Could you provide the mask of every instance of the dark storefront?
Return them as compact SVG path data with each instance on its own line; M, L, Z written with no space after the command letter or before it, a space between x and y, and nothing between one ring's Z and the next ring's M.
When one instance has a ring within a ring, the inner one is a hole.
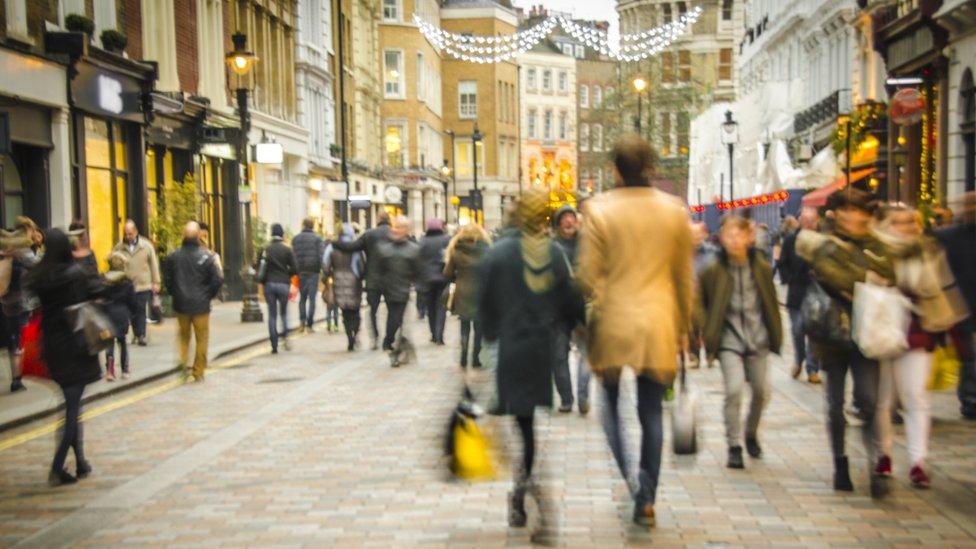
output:
M17 216L26 215L43 227L50 225L49 197L50 193L48 158L53 148L51 118L51 109L23 102L12 98L0 97L0 227L11 228Z

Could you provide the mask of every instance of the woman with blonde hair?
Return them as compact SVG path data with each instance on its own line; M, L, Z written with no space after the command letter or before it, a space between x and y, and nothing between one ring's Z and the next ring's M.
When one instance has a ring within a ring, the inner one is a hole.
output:
M490 245L490 236L479 224L470 223L461 227L446 247L444 275L455 283L454 297L449 306L452 313L458 316L460 321L461 343L460 366L466 369L468 362L468 351L473 325L474 331L474 340L472 354L472 366L480 367L479 355L481 347L481 327L477 318L478 270L479 265Z

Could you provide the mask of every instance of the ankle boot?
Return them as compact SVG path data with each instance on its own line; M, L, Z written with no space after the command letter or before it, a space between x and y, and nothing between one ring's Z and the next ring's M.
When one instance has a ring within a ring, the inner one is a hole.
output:
M841 491L853 491L853 485L850 476L848 458L846 456L834 459L835 470L834 475L834 489Z
M115 367L114 357L107 357L106 364L106 374L105 379L108 381L113 381L116 379L115 372Z
M508 518L509 526L515 528L521 528L526 526L527 522L527 516L525 508L525 497L529 487L529 481L526 479L521 479L517 484L509 496L509 509Z

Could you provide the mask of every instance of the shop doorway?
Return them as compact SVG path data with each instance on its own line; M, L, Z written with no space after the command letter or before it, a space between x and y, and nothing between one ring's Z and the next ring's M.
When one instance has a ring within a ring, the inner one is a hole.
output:
M17 217L23 215L31 218L41 227L49 227L48 196L48 148L14 143L9 154L5 154L0 157L0 227L11 229Z

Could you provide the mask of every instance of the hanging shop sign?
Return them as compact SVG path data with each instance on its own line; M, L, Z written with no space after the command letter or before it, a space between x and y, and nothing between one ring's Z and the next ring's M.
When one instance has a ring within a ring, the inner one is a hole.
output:
M142 106L143 89L140 80L128 75L108 71L88 63L80 62L75 65L76 75L71 81L71 98L75 107L93 114L141 123L145 122Z
M400 204L402 200L402 192L400 188L393 186L387 186L384 192L384 198L388 204Z
M270 142L266 142L264 143L257 143L255 146L255 161L259 164L283 164L283 147L280 143Z
M905 88L898 91L893 97L890 102L890 116L893 122L901 126L908 126L916 124L921 120L926 108L926 100L922 93L916 88Z

